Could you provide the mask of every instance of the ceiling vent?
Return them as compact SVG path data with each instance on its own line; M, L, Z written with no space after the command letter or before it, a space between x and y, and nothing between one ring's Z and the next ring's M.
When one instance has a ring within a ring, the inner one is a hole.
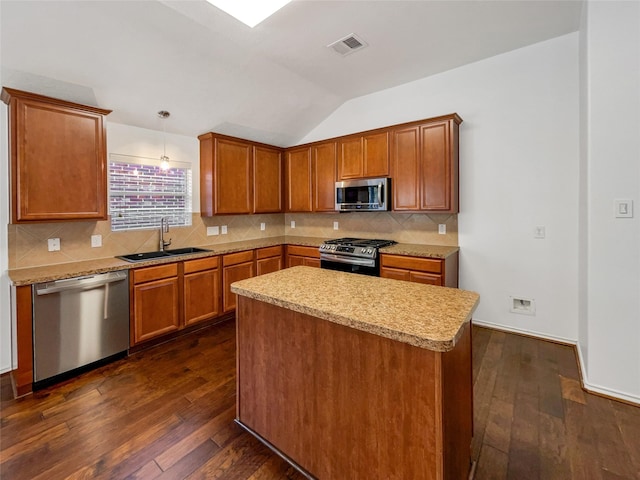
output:
M368 44L358 36L352 33L347 36L336 41L326 47L332 49L339 54L343 56L346 56L358 50L365 48Z

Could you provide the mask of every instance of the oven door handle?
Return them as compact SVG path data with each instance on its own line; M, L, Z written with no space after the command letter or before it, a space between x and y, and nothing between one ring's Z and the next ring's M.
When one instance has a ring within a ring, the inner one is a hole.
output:
M361 266L374 267L375 265L375 259L362 259L351 257L347 259L341 256L333 254L329 254L323 253L320 257L321 260L332 261L337 263L341 263Z

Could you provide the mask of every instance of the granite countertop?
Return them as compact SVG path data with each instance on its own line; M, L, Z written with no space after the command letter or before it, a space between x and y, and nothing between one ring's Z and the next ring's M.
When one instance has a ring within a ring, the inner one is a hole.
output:
M443 352L452 350L461 335L464 324L469 321L479 301L479 294L469 291L367 276L308 267L299 266L233 283L230 290L237 294L305 314L426 349ZM371 295L371 292L384 292L379 295Z
M9 270L8 275L13 285L20 286L74 277L163 264L199 258L279 245L295 245L317 247L327 238L288 236L278 236L235 242L197 246L210 251L132 263L113 257L95 259L36 267ZM437 258L444 258L458 251L459 247L435 246L412 244L397 244L392 246L381 249L381 253Z

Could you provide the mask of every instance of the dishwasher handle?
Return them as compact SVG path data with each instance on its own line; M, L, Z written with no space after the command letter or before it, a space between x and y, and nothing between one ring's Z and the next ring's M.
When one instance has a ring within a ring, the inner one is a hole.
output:
M128 273L124 271L117 271L103 274L88 276L77 277L50 282L37 284L35 289L37 295L44 295L73 290L85 290L94 288L116 282L122 281L128 279Z

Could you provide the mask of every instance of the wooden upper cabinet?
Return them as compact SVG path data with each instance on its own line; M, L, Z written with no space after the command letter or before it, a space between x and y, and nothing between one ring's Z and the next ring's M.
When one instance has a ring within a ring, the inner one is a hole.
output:
M461 118L454 114L426 121L398 126L391 131L391 169L394 211L424 211L448 213L459 213L458 175L458 131Z
M286 196L287 200L286 211L291 212L309 212L313 211L312 193L312 169L311 148L309 147L291 149L286 152L286 173Z
M339 180L358 178L381 177L385 177L389 175L389 132L386 130L381 132L366 133L361 135L344 137L338 141L338 148L339 152L338 163L338 176Z
M392 132L391 164L392 168L392 184L393 200L392 205L394 210L398 211L411 210L418 210L420 205L420 181L419 176L420 170L419 166L420 162L419 153L419 127L415 126L398 129Z
M107 220L107 177L105 116L112 111L77 104L4 87L0 98L9 106L9 148L11 179L11 209L12 223L45 222L75 220Z
M323 143L314 145L311 148L313 177L313 210L318 212L321 211L335 211L335 184L337 172L336 171L336 141Z
M252 207L252 147L251 143L221 138L216 138L214 142L214 173L216 214L234 214L251 213Z
M275 147L213 133L207 133L198 137L200 141L200 174L201 216L210 216L222 214L275 213L282 211L282 151Z
M278 149L270 148L262 146L254 146L253 153L253 213L275 213L282 212L282 152Z

